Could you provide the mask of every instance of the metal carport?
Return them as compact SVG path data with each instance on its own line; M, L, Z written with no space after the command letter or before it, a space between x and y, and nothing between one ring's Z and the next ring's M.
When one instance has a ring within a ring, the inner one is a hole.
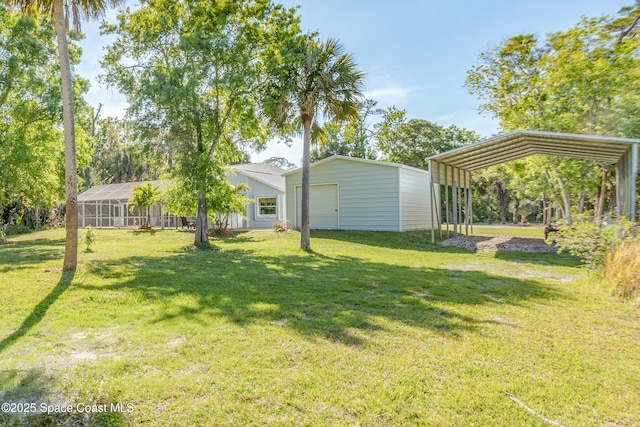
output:
M471 172L499 164L537 154L568 157L605 162L617 165L616 183L616 198L619 215L632 220L636 219L636 183L638 171L638 150L640 139L634 139L588 135L533 131L514 131L427 158L431 175L431 192L434 197L439 185L445 185L445 198L448 206L450 193L452 204L451 214L454 218L449 218L449 208L446 213L447 224L453 222L455 236L464 223L466 235L472 217ZM431 197L431 208L432 218L437 218L437 226L441 233L441 216L439 212L439 198ZM462 205L466 206L463 215ZM434 232L431 240L435 240ZM432 222L432 229L436 224Z

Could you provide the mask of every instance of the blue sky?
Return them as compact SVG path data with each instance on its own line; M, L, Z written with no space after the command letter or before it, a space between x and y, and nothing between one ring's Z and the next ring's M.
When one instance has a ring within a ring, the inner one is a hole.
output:
M479 54L494 47L504 39L518 34L535 33L542 38L546 33L565 30L577 23L581 16L593 17L617 13L622 6L634 4L633 0L539 0L523 1L501 0L332 0L280 0L284 5L291 7L298 5L304 30L317 30L323 40L330 37L340 40L347 51L353 54L359 66L365 73L365 95L377 101L382 109L393 105L407 111L408 118L421 118L446 126L453 124L475 131L485 137L499 132L497 122L478 113L478 100L463 87L467 72L476 62ZM110 89L101 87L95 79L100 70L98 62L102 55L102 47L109 41L97 32L98 23L90 22L83 25L87 37L83 42L83 57L78 72L93 81L87 99L93 105L103 104L103 115L122 116L126 104L124 98ZM259 161L274 156L282 156L297 164L301 164L301 142L295 141L291 148L272 142L264 152L251 154L252 161ZM110 12L106 19L113 20L116 13Z

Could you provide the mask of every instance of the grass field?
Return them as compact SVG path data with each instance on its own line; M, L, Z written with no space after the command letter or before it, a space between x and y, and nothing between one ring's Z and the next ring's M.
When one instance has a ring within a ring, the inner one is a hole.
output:
M0 251L0 401L14 404L71 405L71 413L47 413L31 416L0 412L0 425L257 425L513 425L544 426L544 417L566 426L606 425L640 426L640 311L632 303L616 301L587 278L575 258L557 254L471 253L430 244L430 236L422 233L319 232L312 234L313 252L299 251L299 233L249 232L214 240L214 251L190 251L192 234L173 230L145 232L98 229L93 253L82 253L76 274L61 274L64 230L54 230L11 238ZM123 404L118 412L110 404Z
M473 234L480 235L507 235L521 237L531 237L544 238L544 226L539 224L514 225L512 224L499 225L501 224L491 225L480 224L473 226ZM450 237L453 237L453 225L450 225L449 229ZM446 226L443 226L443 238L446 238ZM463 234L465 230L464 225L462 228Z

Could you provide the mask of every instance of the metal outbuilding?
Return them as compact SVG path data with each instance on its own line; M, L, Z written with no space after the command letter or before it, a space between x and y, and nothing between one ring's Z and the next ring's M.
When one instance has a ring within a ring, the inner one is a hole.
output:
M446 212L447 224L453 223L455 235L464 224L466 234L471 223L472 213L471 172L477 170L537 154L567 157L605 162L615 164L617 168L616 181L616 199L619 215L631 220L636 219L636 189L638 170L638 154L640 139L634 139L588 135L533 131L515 131L493 137L483 141L436 155L428 158L431 175L431 191L433 196L440 185L445 187L445 200L448 206L450 197L454 208ZM431 203L431 219L436 218L439 223L431 225L441 231L441 217L439 204Z

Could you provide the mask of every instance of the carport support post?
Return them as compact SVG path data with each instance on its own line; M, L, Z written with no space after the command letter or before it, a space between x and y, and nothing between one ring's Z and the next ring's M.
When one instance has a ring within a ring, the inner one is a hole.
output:
M431 211L430 209L431 217L431 237L432 243L435 243L435 239L434 216L434 194L433 171L433 165L431 160L429 160L429 191L430 205Z
M457 209L458 215L457 213L458 221L459 233L462 234L462 227L463 217L462 213L463 195L463 191L464 186L460 187L461 181L461 171L458 167L457 172L457 178L458 186L457 190L458 202Z
M441 207L440 190L441 180L440 167L440 163L436 163L437 168L438 172L437 177L438 175L438 179L437 194L434 186L434 192L437 196L435 199L436 203L435 204L436 208L437 218L438 231L440 240L442 240L442 226L441 228L442 214L440 209Z
M468 189L469 195L469 219L470 229L470 233L473 234L473 214L472 189L470 188Z
M445 217L447 224L446 230L447 238L448 240L449 236L449 226L450 222L449 207L449 198L448 177L448 168L449 166L445 164L445 180L444 178L445 184Z
M453 218L454 234L454 238L456 238L458 233L458 198L457 200L458 187L455 178L455 171L456 170L452 169L452 208Z

